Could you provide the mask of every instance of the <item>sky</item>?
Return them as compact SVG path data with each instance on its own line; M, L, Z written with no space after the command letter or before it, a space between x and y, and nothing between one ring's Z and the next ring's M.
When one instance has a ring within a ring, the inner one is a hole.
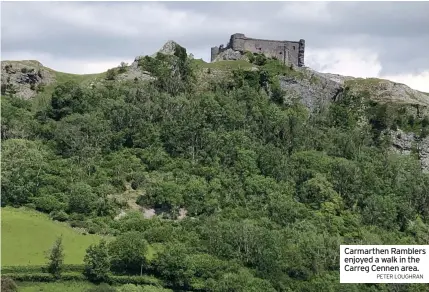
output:
M119 65L122 61L130 63L139 55L150 55L160 49L165 42L172 39L183 46L197 58L210 61L210 47L227 43L231 34L244 33L247 37L295 41L306 39L305 65L317 71L359 77L379 77L406 84L414 89L429 92L429 2L1 2L1 60L13 60L32 59L58 71L81 74L102 72Z

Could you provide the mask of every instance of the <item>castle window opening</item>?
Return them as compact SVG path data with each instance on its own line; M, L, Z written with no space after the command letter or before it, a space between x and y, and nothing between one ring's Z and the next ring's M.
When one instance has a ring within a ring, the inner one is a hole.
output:
M295 50L295 46L293 46L293 50Z

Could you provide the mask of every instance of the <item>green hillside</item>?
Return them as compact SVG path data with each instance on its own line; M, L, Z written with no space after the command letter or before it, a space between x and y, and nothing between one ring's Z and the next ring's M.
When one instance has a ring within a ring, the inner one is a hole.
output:
M427 95L387 80L343 78L283 64L260 54L249 55L249 61L224 61L209 64L189 58L185 48L170 42L171 53L142 58L134 66L113 69L92 84L91 78L59 74L48 90L34 94L29 84L21 85L24 95L19 97L10 85L2 96L1 160L2 216L2 264L20 266L9 270L9 276L30 288L70 290L72 280L83 286L88 282L107 283L117 289L122 284L152 285L141 289L133 287L131 291L163 291L161 287L179 291L220 292L321 292L427 292L426 285L339 284L339 246L345 244L427 244L429 240L429 150L429 100ZM43 269L25 267L45 263L43 254L62 233L67 263L82 263L86 247L100 240L86 254L86 267L67 267L68 271L54 270L51 276ZM72 229L69 225L98 235L83 235ZM29 75L18 70L10 76ZM102 236L112 238L108 242L100 241Z

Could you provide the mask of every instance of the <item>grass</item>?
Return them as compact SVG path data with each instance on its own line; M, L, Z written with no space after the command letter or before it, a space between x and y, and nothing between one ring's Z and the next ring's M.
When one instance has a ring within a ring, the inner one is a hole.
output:
M107 72L98 73L94 74L75 74L60 72L54 70L46 67L43 68L54 76L56 81L53 83L46 86L43 92L39 93L34 99L33 105L33 110L36 111L41 108L45 107L47 103L49 103L51 97L56 85L70 81L78 83L84 86L89 86L91 82L95 81L104 80Z
M387 80L376 78L354 78L356 79L347 80L345 81L345 85L348 86L359 86L363 88L363 89L367 89L380 84L382 82Z
M35 211L21 208L5 207L1 209L1 228L2 232L1 237L1 242L2 266L29 265L42 265L46 263L45 253L50 249L58 236L62 235L63 239L65 258L65 264L82 264L86 248L91 244L99 241L100 237L95 235L84 235L73 229L64 223L53 221L46 215Z
M20 292L38 292L42 291L57 292L65 292L84 291L90 288L96 286L88 282L81 282L69 281L71 282L66 282L44 283L40 283L26 282L18 283L18 287Z
M207 63L201 59L197 59L193 61L195 66L198 68L202 68L219 69L223 70L228 69L239 69L237 68L246 69L250 69L254 66L252 64L244 60L227 60L219 61L211 63Z

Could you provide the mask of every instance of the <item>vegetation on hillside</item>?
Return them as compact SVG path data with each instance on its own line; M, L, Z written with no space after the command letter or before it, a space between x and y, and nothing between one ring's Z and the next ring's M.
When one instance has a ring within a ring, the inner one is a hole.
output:
M96 233L116 236L110 243L89 247L85 261L86 277L96 283L113 276L138 276L143 273L157 277L165 287L183 291L396 291L427 291L424 285L359 284L339 285L339 244L429 244L429 175L422 173L417 157L396 155L389 151L389 137L384 130L392 125L389 108L369 103L366 96L357 96L346 90L341 100L312 115L300 103L284 104L276 75L284 69L285 74L291 70L272 60L260 63L258 71L235 69L229 82L211 80L208 91L196 90L195 68L186 56L186 52L179 48L174 55L142 59L140 66L157 78L148 84L131 81L119 83L109 82L91 89L71 81L57 85L48 104L33 113L30 102L2 96L2 204L9 206L26 206L49 214L53 218ZM120 219L113 219L127 204L116 199L127 190L127 185L140 193L136 201L142 207L162 210L163 216L145 220L140 212L129 212ZM150 246L157 246L157 250L149 261L146 255ZM417 129L427 129L427 121L421 120ZM186 218L178 220L180 209L186 210ZM398 125L408 120L392 121Z

